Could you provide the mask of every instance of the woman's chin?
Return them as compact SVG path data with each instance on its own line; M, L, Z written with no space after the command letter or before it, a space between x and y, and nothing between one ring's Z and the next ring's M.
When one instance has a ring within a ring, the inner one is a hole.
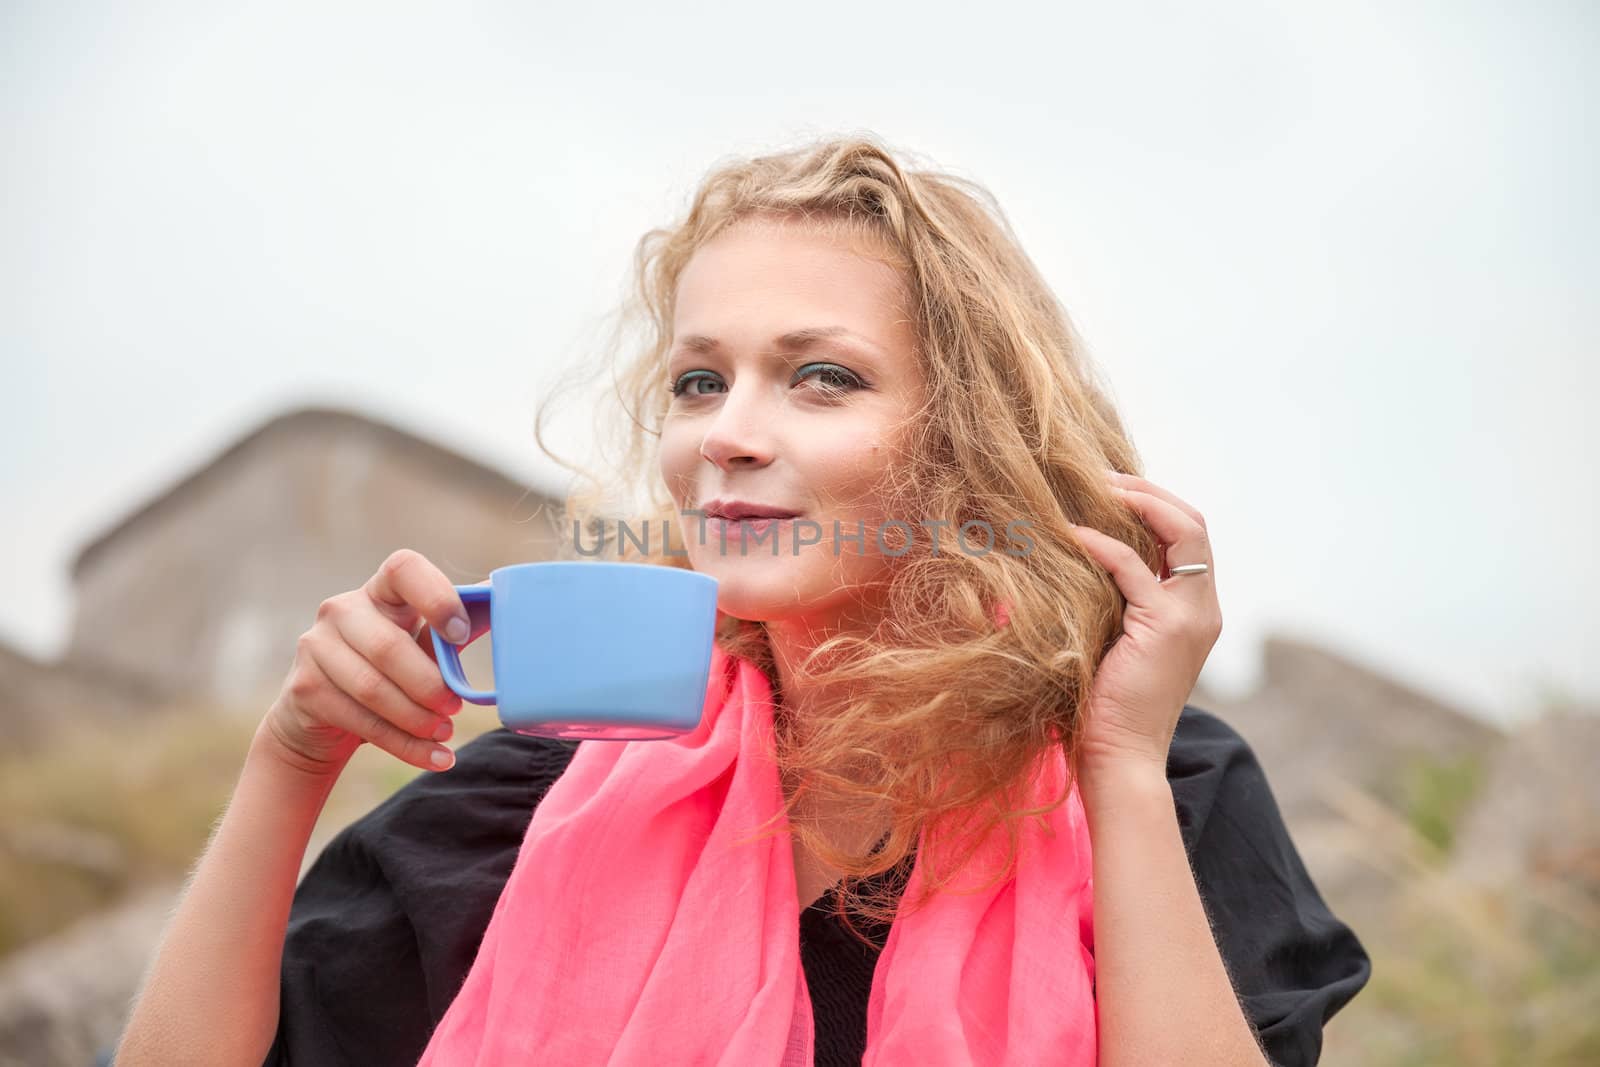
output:
M692 568L718 581L718 609L726 615L753 622L774 622L797 617L829 613L853 603L859 594L852 595L853 583L866 583L875 573L841 575L837 561L805 557L787 558L721 556L713 553L707 556L691 555Z
M732 595L722 592L719 586L718 610L727 615L749 622L774 622L798 613L802 606L791 596L780 598Z
M806 606L806 601L791 579L787 581L769 576L763 580L751 575L730 573L738 568L724 566L703 571L718 579L718 610L728 615L748 621L770 622L800 614Z

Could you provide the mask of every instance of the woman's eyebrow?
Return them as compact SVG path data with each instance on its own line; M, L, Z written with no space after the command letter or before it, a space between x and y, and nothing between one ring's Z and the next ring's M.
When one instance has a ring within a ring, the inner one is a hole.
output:
M772 343L775 348L807 349L823 341L838 339L852 340L866 346L875 352L881 352L879 346L869 339L840 325L801 328L775 337ZM699 334L691 334L679 339L674 346L675 350L700 354L710 354L720 351L721 343L715 338Z

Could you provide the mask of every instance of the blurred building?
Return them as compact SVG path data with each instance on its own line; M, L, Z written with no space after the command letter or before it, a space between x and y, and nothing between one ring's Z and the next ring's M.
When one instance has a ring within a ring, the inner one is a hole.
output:
M489 466L367 416L344 410L317 407L292 411L261 424L82 547L72 566L75 608L65 665L134 680L149 690L198 695L249 711L274 693L291 665L298 636L313 624L321 600L364 583L393 550L409 546L431 559L457 584L477 584L502 564L554 558L558 551L557 502ZM481 688L490 683L489 640L479 639L463 656L469 675Z

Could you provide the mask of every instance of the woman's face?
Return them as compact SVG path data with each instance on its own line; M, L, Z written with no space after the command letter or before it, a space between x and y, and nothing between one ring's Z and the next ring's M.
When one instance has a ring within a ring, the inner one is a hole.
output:
M895 560L879 547L878 532L886 519L904 520L919 534L918 517L886 514L879 492L909 418L922 401L923 379L915 357L916 331L907 313L904 283L896 268L794 223L749 223L731 228L697 250L679 278L668 370L672 396L661 439L661 473L677 507L692 568L718 578L720 610L747 620L839 620L870 600ZM759 524L704 518L718 500L776 508L797 517ZM883 535L891 554L905 545L903 528Z

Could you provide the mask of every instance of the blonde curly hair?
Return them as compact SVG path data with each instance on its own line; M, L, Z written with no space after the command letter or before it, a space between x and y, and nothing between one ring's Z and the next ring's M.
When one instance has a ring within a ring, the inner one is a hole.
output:
M949 889L990 831L1005 826L1008 859L988 885L1013 871L1021 819L1051 810L1067 796L1033 809L1018 805L1044 754L1063 745L1072 771L1093 671L1120 632L1124 598L1108 574L1075 544L1067 525L1088 524L1132 546L1155 569L1161 546L1109 489L1103 470L1142 473L1138 456L1068 315L1027 256L991 193L970 180L923 166L869 134L820 139L793 149L718 162L701 181L684 218L642 236L635 251L632 286L615 319L608 355L628 354L612 381L621 414L609 439L618 457L599 475L557 456L545 442L546 397L534 425L540 449L584 477L566 498L560 529L594 538L583 554L610 543L621 528L671 531L663 545L615 544L616 559L688 568L679 513L658 471L660 430L671 400L666 385L678 279L699 247L739 222L774 221L811 227L873 253L900 271L916 317L917 359L926 383L925 409L910 424L906 464L896 464L887 496L949 520L951 530L975 519L1001 530L1016 521L1031 531L1026 554L933 551L919 539L893 563L884 622L871 634L833 634L811 651L794 676L842 695L802 725L777 712L777 752L792 830L812 854L845 873L838 906L882 923ZM837 850L795 806L806 796L826 810L891 811L890 833L865 854ZM765 624L718 613L716 640L723 650L756 663L779 690ZM909 901L894 884L863 893L858 881L891 870L904 875L914 851L923 857L923 893Z

